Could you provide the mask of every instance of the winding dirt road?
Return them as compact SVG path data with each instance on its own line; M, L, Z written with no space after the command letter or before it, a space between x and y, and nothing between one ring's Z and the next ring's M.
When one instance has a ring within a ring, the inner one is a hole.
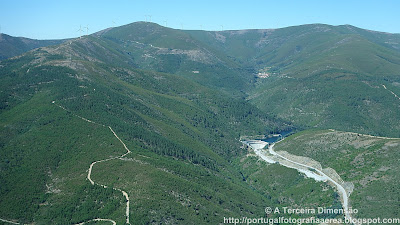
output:
M392 94L398 99L400 100L400 97L392 91L388 89L387 88L386 86L382 84L382 86L383 86L385 90L387 90Z
M116 225L117 224L114 220L108 219L103 219L98 218L94 219L81 223L75 225L85 225L83 224L88 223L94 221L103 221L112 223L112 225Z
M336 186L340 196L341 196L343 208L344 208L345 218L349 220L347 221L352 221L352 218L350 213L349 212L349 203L348 194L344 187L320 170L316 168L297 162L289 159L277 153L273 150L275 143L269 146L269 151L270 153L279 157L287 161L295 164L301 166L305 167L309 169L314 170L327 180L331 182Z
M87 122L95 124L100 126L107 127L108 127L113 134L120 142L124 147L126 151L127 152L119 156L114 157L96 161L92 162L89 167L88 172L87 178L92 185L98 185L104 188L109 188L108 186L94 182L91 178L93 168L95 164L112 160L117 159L121 159L131 152L124 142L123 142L111 127L95 122L75 114L68 110L62 106L55 103L57 102L53 101L52 102L52 103L64 110L69 112L73 114L75 116ZM126 213L125 211L126 219L126 223L130 225L129 208L130 204L129 195L124 191L120 189L112 187L114 188L111 189L118 191L122 193L126 200ZM106 221L110 222L114 225L117 223L113 220L109 219L103 219L97 218L76 225L82 225L89 222L94 221Z
M268 152L272 155L278 157L292 164L292 166L286 165L280 162L280 165L298 170L299 172L304 173L309 177L313 178L317 181L329 181L337 187L337 190L341 198L344 211L345 217L348 221L352 221L351 214L349 210L349 205L348 194L344 187L333 179L320 170L316 168L294 161L283 156L279 154L273 150L274 145L279 142L269 145ZM274 157L270 157L264 153L266 152L262 149L269 143L265 142L256 140L247 141L243 142L252 148L257 155L263 160L270 163L279 162L272 158ZM310 169L310 171L304 170L304 168ZM283 139L279 141L280 143ZM311 171L316 171L316 173Z
M16 222L15 222L3 219L0 218L0 221L3 222L13 224L21 224Z

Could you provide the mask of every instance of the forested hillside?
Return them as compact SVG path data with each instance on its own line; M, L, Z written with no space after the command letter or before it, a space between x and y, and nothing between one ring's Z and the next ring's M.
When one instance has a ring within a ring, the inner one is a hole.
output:
M333 26L321 24L312 24L278 29L227 31L215 32L187 31L194 37L226 54L245 68L252 68L257 79L255 86L248 90L248 100L259 108L280 118L291 121L301 127L337 128L338 129L378 135L400 137L400 131L400 111L398 110L399 100L393 93L399 95L400 72L400 35L365 30L348 25L342 26Z
M93 167L92 178L101 184L126 191L131 197L130 215L135 224L146 223L150 221L188 221L192 224L221 221L220 215L246 214L251 215L266 204L270 204L271 200L256 192L244 182L239 170L230 164L231 160L245 153L240 147L239 137L244 134L263 134L291 127L286 123L268 118L254 106L176 75L137 69L91 57L92 52L81 50L102 42L94 37L86 37L57 46L38 49L19 57L1 62L1 147L2 159L1 164L0 217L13 219L23 223L37 222L41 224L73 224L100 217L111 218L116 221L125 222L124 199L119 191L90 184L86 178L89 165L95 161L114 158L124 153L124 148L106 126L111 127L133 152L123 157L97 164Z
M92 219L102 219L109 222L139 224L221 224L224 217L252 217L265 216L265 206L315 207L340 208L340 199L330 186L301 176L297 171L259 161L252 150L243 147L239 139L244 136L262 136L287 130L318 129L325 128L394 137L400 137L400 58L400 35L374 32L350 26L333 26L316 24L270 30L210 31L187 31L168 28L152 23L138 22L88 35L43 47L38 44L28 48L19 39L7 42L15 51L0 49L0 56L9 51L14 57L0 61L0 219L21 223L44 224L57 224L98 223ZM356 205L365 202L359 198L368 197L375 186L364 185L355 195ZM372 150L382 149L387 143L377 141ZM317 154L315 159L324 162L339 156L329 155L329 159L322 159ZM288 138L290 149L297 143ZM342 171L346 178L358 180ZM1 34L3 39L10 37Z

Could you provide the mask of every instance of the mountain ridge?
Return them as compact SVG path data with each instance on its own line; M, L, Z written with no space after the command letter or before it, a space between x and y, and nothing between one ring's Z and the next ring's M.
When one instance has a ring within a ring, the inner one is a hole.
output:
M1 218L17 220L22 223L37 221L44 224L76 224L95 218L111 218L118 223L125 223L124 199L119 192L93 185L87 179L87 171L91 163L120 155L121 145L106 127L88 123L81 118L110 126L126 144L132 152L121 160L112 160L93 166L92 179L107 186L126 191L130 198L130 219L136 223L168 220L177 223L190 223L195 224L220 221L222 212L233 216L237 213L254 214L255 210L271 200L255 191L244 182L240 172L229 162L245 152L237 141L243 132L259 134L291 126L264 116L262 112L242 99L235 98L178 75L134 68L120 58L121 53L113 50L107 42L87 35L55 46L42 47L0 62L1 86L0 129L0 146L4 160L0 162L0 197ZM233 196L242 196L241 201ZM53 101L66 110L56 106ZM33 181L27 186L26 181ZM245 196L246 204L242 205Z
M37 223L77 224L97 218L111 218L118 223L124 223L126 202L121 193L112 190L124 190L129 196L130 219L136 223L161 223L194 224L221 223L225 217L246 216L265 216L265 206L303 206L312 207L316 204L326 207L340 208L340 200L328 186L299 176L297 172L274 164L270 165L259 161L249 150L240 145L240 137L255 135L263 136L293 129L330 128L396 137L400 135L399 106L400 81L398 76L400 55L395 44L384 43L397 40L398 36L366 32L354 28L317 24L273 30L219 31L185 31L162 27L153 23L140 22L105 30L51 46L37 48L14 57L0 61L0 150L4 158L0 165L0 215L1 219L14 219L22 223ZM120 160L109 160L94 166L93 162L117 157L125 153L119 137L132 152ZM94 167L90 178L111 188L107 189L92 184L87 178L87 170ZM111 127L119 135L117 140L107 127L87 122L88 120Z
M293 122L300 127L320 127L326 129L333 128L377 135L398 137L400 133L397 128L390 130L389 123L397 123L396 120L380 118L382 114L387 114L394 118L398 117L394 97L390 102L378 100L378 96L387 96L391 94L382 88L379 94L367 88L385 85L396 94L400 67L400 35L369 31L348 25L333 26L324 24L311 24L278 29L263 29L232 31L196 31L178 30L147 22L135 22L124 26L111 28L64 43L57 48L48 49L57 57L70 58L70 62L60 60L61 65L77 66L80 55L90 61L96 61L117 66L175 74L197 82L208 87L216 88L230 95L240 98L246 98L269 115ZM279 92L292 89L308 96L294 101L294 92L290 92L286 98L279 98ZM345 111L349 111L352 117L362 119L349 121L346 114L339 113L335 108L341 108ZM367 112L372 110L366 104L372 100L374 105L373 115ZM350 92L350 84L344 80L354 82L356 91ZM270 103L279 100L284 102L272 108ZM80 48L79 53L74 53L70 48ZM344 90L340 91L332 89L333 85ZM363 112L357 112L354 107L361 107ZM382 128L381 123L386 124L388 128ZM369 92L369 97L360 95ZM327 96L322 99L319 93ZM257 74L264 74L261 79ZM334 82L342 82L339 86Z
M0 61L5 59L19 55L27 51L37 48L52 45L56 45L68 40L70 39L54 40L41 40L31 39L23 37L15 37L2 33L0 33Z

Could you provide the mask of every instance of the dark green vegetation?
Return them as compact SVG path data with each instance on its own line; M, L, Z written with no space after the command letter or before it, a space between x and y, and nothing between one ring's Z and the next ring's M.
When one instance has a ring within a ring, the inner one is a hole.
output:
M387 139L377 138L351 133L335 131L325 131L311 130L298 133L289 137L282 142L276 145L276 151L282 150L297 155L309 157L320 162L324 168L330 167L336 170L343 180L354 183L354 192L350 196L350 203L353 209L358 209L359 213L353 216L356 218L395 218L400 216L399 209L400 189L399 191L400 169L398 161L400 154L400 139Z
M16 56L33 49L45 46L54 45L60 44L61 43L65 41L66 40L36 40L27 38L10 36L6 34L0 33L0 61L11 57Z
M111 126L134 152L122 160L114 160L95 165L92 176L95 181L126 190L131 197L131 220L134 224L169 221L175 223L220 223L224 216L245 215L262 215L264 206L272 202L255 191L242 180L240 172L230 164L231 160L244 153L237 139L245 133L260 134L288 127L280 122L275 122L267 118L255 107L240 99L234 99L224 94L175 75L134 69L109 63L86 60L90 55L80 50L100 41L95 38L88 37L55 47L43 48L30 52L19 58L3 61L0 68L1 80L1 181L0 197L1 217L27 223L34 221L40 224L66 224L83 222L93 218L111 218L119 223L125 222L125 200L120 192L91 185L86 179L87 171L91 162L123 154L125 150L108 128L87 122L74 115L78 115L99 123ZM141 164L136 157L148 157L147 164ZM61 109L57 104L64 106L68 111Z
M397 106L399 101L390 92L384 89L382 84L396 93L400 93L400 35L363 30L352 26L332 26L320 24L299 26L273 30L248 30L215 32L174 30L150 23L134 23L122 27L106 30L96 34L107 46L111 46L115 53L105 54L93 53L93 57L114 57L118 63L144 69L177 74L211 87L220 89L239 97L244 97L271 116L294 122L298 127L309 128L315 127L348 130L385 136L400 137L400 127L392 124L400 124L400 112ZM260 72L268 74L267 78L254 77ZM123 58L124 62L117 60Z
M125 222L125 199L119 191L90 184L86 178L89 166L92 162L125 154L125 149L107 127L87 122L77 116L111 127L133 152L122 158L95 164L91 176L95 182L126 191L130 197L131 224L169 223L176 224L217 224L223 222L224 217L263 216L265 206L314 206L338 207L337 195L327 186L302 177L294 170L258 162L254 157L246 157L247 150L240 148L239 136L267 134L293 128L327 127L393 136L400 136L399 101L391 92L400 93L399 66L399 36L366 31L348 26L311 25L274 30L252 30L215 32L174 30L151 23L140 22L106 30L54 46L43 47L0 62L0 218L26 223L49 224L70 224L83 222L95 218L110 218L120 224ZM269 75L267 79L254 77L259 71ZM358 196L369 195L373 188L365 190Z

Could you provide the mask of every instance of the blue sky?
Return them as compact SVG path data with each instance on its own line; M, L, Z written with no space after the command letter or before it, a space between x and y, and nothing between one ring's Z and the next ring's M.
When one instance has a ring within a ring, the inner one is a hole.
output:
M54 39L75 37L80 36L78 30L81 25L89 27L89 34L115 25L119 26L133 22L149 20L151 14L151 22L155 22L161 25L179 29L200 29L207 30L263 28L276 28L313 23L322 23L334 25L350 24L359 27L372 30L394 33L400 33L400 0L365 0L361 1L343 0L252 0L239 1L233 0L228 1L222 0L198 0L194 1L186 0L129 0L122 1L116 0L111 1L75 0L64 1L36 0L0 0L0 32L15 36L21 36L38 39Z

